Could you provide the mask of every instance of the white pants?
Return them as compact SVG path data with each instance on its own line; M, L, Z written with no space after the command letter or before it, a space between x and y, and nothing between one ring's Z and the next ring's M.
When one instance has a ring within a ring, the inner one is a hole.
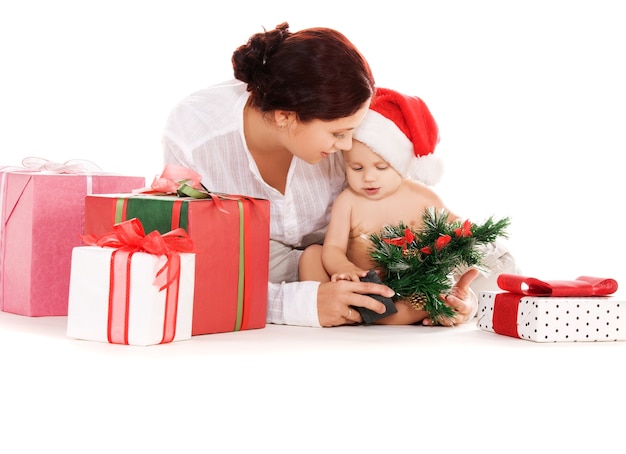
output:
M270 240L269 263L269 281L273 283L290 282L298 281L298 262L303 250L292 247L276 241Z

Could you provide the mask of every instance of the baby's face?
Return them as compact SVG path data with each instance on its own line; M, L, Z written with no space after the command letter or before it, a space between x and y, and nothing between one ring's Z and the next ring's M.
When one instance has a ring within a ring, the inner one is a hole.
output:
M343 151L346 168L347 181L351 189L358 194L371 199L376 200L386 197L395 191L400 185L402 181L402 177L390 164L377 154L365 144L354 139L352 149Z

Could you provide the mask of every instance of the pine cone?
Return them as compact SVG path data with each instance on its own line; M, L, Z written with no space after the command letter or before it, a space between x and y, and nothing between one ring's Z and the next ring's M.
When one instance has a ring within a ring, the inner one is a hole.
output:
M422 294L413 294L403 300L408 304L415 310L420 311L424 311L426 306L427 300L426 296Z

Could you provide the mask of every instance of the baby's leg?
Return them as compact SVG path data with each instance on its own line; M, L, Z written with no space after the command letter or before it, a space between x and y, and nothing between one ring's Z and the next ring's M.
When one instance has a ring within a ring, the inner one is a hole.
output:
M309 281L326 282L330 281L330 277L326 272L322 262L322 246L318 244L310 245L303 251L299 260L298 268L300 281Z

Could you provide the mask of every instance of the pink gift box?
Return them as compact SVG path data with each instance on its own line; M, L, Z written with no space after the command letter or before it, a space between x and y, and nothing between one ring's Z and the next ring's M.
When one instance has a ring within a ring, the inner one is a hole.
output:
M71 257L73 248L81 245L80 236L83 232L86 195L116 192L128 193L145 185L145 177L104 174L58 174L46 172L11 170L0 172L0 310L26 316L67 316Z

